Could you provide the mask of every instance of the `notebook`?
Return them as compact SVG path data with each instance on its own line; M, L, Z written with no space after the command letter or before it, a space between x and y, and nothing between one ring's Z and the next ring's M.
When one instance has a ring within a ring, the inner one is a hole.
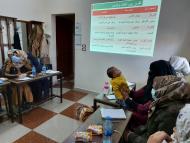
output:
M116 100L116 99L115 95L111 94L110 95L106 95L106 97L110 100Z
M59 73L59 71L49 70L47 70L46 73L48 74L52 74Z
M109 118L116 119L126 119L126 115L123 109L110 109L102 108L100 109L102 118L111 117Z
M22 81L24 81L32 79L33 78L27 77L20 77L22 78L18 78L17 80Z

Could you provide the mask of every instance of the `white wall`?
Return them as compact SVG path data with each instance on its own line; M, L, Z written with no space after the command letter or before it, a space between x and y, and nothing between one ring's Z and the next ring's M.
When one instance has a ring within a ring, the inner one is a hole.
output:
M160 21L159 25L155 49L154 57L131 56L127 55L110 54L96 53L92 53L88 50L85 52L81 51L81 47L76 47L75 54L75 87L78 88L85 89L93 91L100 91L105 80L109 80L106 75L106 70L108 66L114 65L120 68L126 76L128 80L137 82L139 88L141 86L146 82L149 65L151 62L159 59L163 59L168 60L171 55L175 55L186 56L189 60L190 56L189 54L190 52L190 40L188 39L190 36L190 8L189 10L190 0L163 0L160 17ZM49 0L48 3L48 20L47 18L49 32L51 32L53 26L52 42L51 45L51 51L52 62L56 64L56 53L54 52L56 48L54 33L55 28L55 24L54 19L51 19L51 14L62 14L75 13L76 17L76 22L80 22L82 25L82 43L86 44L89 50L90 32L90 3L93 1L85 0ZM103 0L95 0L92 2L103 2ZM53 21L53 25L51 24Z
M46 10L47 6L46 7L47 3L46 0L0 0L0 16L5 16L18 18L20 20L30 21L31 20L41 21L45 21L47 14ZM1 65L2 61L0 61L0 67L3 66ZM1 52L0 55L1 57Z
M100 91L105 80L109 80L106 75L106 70L110 65L114 65L120 68L126 76L128 80L137 82L139 87L146 82L149 65L151 62L160 59L168 59L172 55L176 55L185 56L189 59L190 47L189 49L190 41L189 39L190 35L190 8L189 10L190 0L163 0L161 11L160 20L157 37L154 57L149 57L135 56L112 54L94 53L88 52L90 51L83 52L80 47L76 47L75 54L75 87L78 88L85 89L93 91ZM15 0L0 0L0 15L8 16L12 17L16 17L23 20L37 20L46 22L44 31L51 34L51 45L50 52L51 60L55 69L56 69L56 59L55 26L55 14L66 14L75 13L76 21L81 23L82 27L82 43L86 44L89 50L90 33L90 5L92 2L92 0ZM93 2L102 2L107 0L93 0Z
M21 20L29 20L44 21L46 18L46 4L47 4L46 0L0 0L0 15L4 16L15 17Z

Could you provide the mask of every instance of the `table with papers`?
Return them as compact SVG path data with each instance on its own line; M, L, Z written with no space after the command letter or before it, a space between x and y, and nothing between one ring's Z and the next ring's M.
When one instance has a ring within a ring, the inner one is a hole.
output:
M106 119L104 118L109 117L113 119L126 119L126 115L123 109L112 109L106 108L102 108L100 109L102 118Z
M33 77L22 77L14 79L9 79L9 81L11 84L12 85L16 87L17 88L18 108L18 112L19 122L22 123L22 114L21 110L20 95L20 87L21 85L36 81L46 78L50 78L52 80L53 75L54 76L60 76L60 77L62 80L62 72L56 71L54 71L50 70L52 71L44 74L40 73L37 76ZM60 98L60 102L61 104L63 99L62 96L62 81L61 79L60 81L60 93L59 97L58 95L53 95L52 86L52 81L51 82L51 94L50 99L54 98L52 97L56 97Z
M8 88L8 87L10 84L10 83L7 78L1 77L0 80L1 80L0 84L0 88L5 88L5 90L2 90L2 94L4 98L4 102L6 110L6 112L1 113L0 116L4 116L6 113L8 116L9 118L10 116L12 123L13 121L12 111L11 108L12 110L11 106L12 102L11 104L11 95L7 92Z
M65 143L74 143L75 141L75 133L77 132L86 131L89 125L103 125L104 120L101 115L101 109L97 109L92 115L90 115L86 121L69 136L64 142ZM112 120L113 126L113 133L111 137L112 143L117 143L119 142L126 127L132 115L132 112L128 111L124 111L126 117L127 118L123 119ZM103 141L103 136L101 135L96 135L92 137L92 142L97 143L102 143Z
M107 105L114 107L120 107L120 105L116 103L116 99L110 99L107 98L108 95L100 94L95 97L93 103L94 101L93 105L94 104L93 106L95 111L97 108L97 103L99 103ZM115 95L112 95L113 97L114 98Z
M120 105L116 103L116 98L113 92L111 93L107 94L109 95L103 95L105 94L101 93L95 97L94 101L93 102L94 105L93 106L95 111L97 108L97 103L99 103L107 105L114 107L120 107ZM128 85L130 90L136 90L136 83L134 82L127 82Z

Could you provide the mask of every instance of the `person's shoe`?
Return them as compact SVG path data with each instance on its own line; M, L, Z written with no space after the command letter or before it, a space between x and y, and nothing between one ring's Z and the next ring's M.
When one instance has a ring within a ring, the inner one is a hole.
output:
M33 103L27 102L25 104L25 109L30 109L32 104Z
M23 103L21 107L21 111L23 111L27 110L31 108L31 104L28 102L24 102L26 103Z

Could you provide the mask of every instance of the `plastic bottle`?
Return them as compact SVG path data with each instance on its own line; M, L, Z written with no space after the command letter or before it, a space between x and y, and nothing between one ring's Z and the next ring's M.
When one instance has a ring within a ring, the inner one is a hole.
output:
M36 70L35 66L32 66L32 76L35 77L36 75Z
M109 87L109 82L105 82L103 89L103 94L106 95L110 92L109 91L110 85Z
M42 73L45 74L46 72L46 66L44 64L42 67Z
M103 125L104 132L103 139L103 143L112 143L112 141L111 136L113 131L112 128L113 125L112 124L111 118L110 117L106 117L106 118Z

